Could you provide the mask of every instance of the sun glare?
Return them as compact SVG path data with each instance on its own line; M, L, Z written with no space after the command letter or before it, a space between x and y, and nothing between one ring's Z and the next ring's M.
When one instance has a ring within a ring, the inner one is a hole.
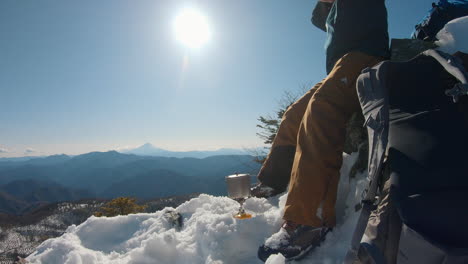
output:
M211 34L208 23L206 17L201 14L198 10L194 9L184 9L176 18L174 24L176 37L180 42L188 47L193 48L198 48L202 46L208 42L211 36Z

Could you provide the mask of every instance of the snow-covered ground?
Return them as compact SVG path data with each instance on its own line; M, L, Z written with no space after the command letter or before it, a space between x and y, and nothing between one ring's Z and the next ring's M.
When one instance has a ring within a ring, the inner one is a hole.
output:
M69 264L88 263L192 263L262 263L257 258L257 249L270 235L278 230L282 222L282 213L287 195L268 199L249 198L245 204L245 209L254 215L253 219L243 220L234 219L232 215L238 208L238 203L226 197L216 197L208 195L201 195L175 208L183 217L184 223L181 229L177 230L166 213L174 209L169 208L150 214L138 214L106 218L92 217L79 226L70 226L65 234L60 237L48 240L41 244L32 255L27 258L31 263L65 263ZM360 175L358 179L349 182L347 175L357 155L345 155L340 186L340 194L337 206L340 222L339 226L330 233L323 245L299 263L341 263L348 246L357 215L353 208L358 201L362 190L366 184L365 175ZM284 263L284 258L280 255L270 257L268 263Z
M51 206L44 208L42 212L49 215L41 219L41 213L37 213L37 221L33 221L29 224L18 224L13 226L5 225L8 227L0 228L0 264L14 263L16 256L25 256L32 253L40 243L50 237L57 237L64 233L67 228L70 224L83 222L104 203L91 201L83 204L79 204L64 202L59 204L55 207Z

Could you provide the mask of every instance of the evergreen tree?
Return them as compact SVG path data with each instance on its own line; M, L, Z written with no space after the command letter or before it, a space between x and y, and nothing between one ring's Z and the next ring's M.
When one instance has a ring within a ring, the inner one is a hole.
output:
M258 157L254 160L262 164L266 157L266 153L272 144L281 123L282 118L287 109L297 100L308 91L310 85L303 85L296 91L285 91L282 96L278 103L275 111L273 115L269 114L258 118L259 124L255 125L260 129L260 132L256 133L258 137L262 139L267 146L261 152L257 151L254 156Z

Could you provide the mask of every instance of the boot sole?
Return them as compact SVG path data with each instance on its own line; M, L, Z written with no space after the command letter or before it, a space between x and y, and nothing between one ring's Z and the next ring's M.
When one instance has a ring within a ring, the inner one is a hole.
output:
M299 254L295 256L288 258L286 258L286 261L290 262L291 261L300 260L308 255L314 249L320 247L325 239L327 234L332 230L330 229L328 230L327 230L322 239L317 245L311 245L304 250Z

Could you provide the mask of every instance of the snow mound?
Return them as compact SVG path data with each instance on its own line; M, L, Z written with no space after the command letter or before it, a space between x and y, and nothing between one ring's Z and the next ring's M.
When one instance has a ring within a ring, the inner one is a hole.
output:
M439 47L439 49L447 53L452 54L458 51L465 52L463 53L468 53L468 16L455 19L447 23L443 29L438 32L437 36L438 41L436 43Z
M183 217L184 223L182 228L175 228L170 220L165 214L174 209L170 207L154 213L112 217L91 217L79 226L70 226L63 236L45 241L26 259L31 263L64 263L68 264L91 263L181 263L214 263L218 264L241 263L262 263L257 257L258 246L262 244L279 229L282 223L282 214L287 194L269 199L249 198L245 204L245 209L254 215L253 219L243 220L233 219L232 214L238 210L238 203L226 197L216 197L203 194L175 208ZM298 263L341 263L350 244L351 237L358 215L353 208L358 201L362 190L367 184L365 175L361 175L356 179L349 181L348 177L341 177L337 209L342 208L340 224L328 236L324 244ZM343 175L347 175L357 155L344 155ZM281 264L286 262L281 254L271 256L266 263Z

